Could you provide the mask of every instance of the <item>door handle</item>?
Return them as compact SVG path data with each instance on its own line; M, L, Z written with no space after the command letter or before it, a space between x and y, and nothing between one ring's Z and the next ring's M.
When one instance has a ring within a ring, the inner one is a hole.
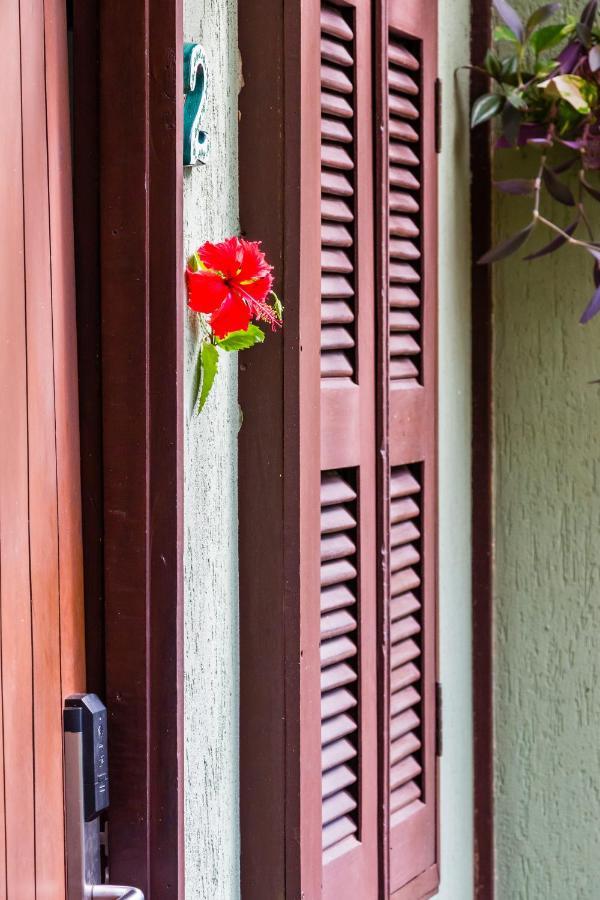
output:
M64 735L64 764L67 884L66 900L144 900L144 894L138 888L101 883L99 815L109 804L107 741L107 710L95 694L70 695L66 700L63 713Z
M144 900L144 896L140 889L128 887L112 885L96 885L92 887L92 900Z

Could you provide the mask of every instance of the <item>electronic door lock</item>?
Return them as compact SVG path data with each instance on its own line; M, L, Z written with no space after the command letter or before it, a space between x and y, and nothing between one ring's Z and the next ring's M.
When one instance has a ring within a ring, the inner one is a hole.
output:
M66 698L63 712L64 734L64 763L67 869L67 900L144 900L143 894L138 888L101 884L99 816L109 805L109 787L107 741L107 709L95 694L77 694Z

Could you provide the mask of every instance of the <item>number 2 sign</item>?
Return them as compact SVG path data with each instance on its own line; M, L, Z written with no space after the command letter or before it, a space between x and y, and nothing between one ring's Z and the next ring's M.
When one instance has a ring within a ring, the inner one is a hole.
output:
M203 47L196 43L184 43L184 92L185 96L183 129L184 135L183 162L184 166L191 166L205 162L208 154L208 135L200 129L200 120L205 104L208 75L208 70L206 57Z

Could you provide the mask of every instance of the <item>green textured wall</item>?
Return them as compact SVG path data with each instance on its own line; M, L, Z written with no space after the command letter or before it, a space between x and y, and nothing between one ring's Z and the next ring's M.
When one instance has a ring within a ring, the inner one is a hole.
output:
M494 366L495 446L495 634L496 820L498 900L592 900L600 895L600 677L600 389L587 383L600 375L600 321L582 328L577 321L591 293L590 264L571 247L538 262L524 263L518 257L497 267L494 280L495 326ZM496 201L495 222L498 238L525 224L526 202L503 198ZM525 174L535 168L537 153L498 153L498 172L514 171L515 160Z

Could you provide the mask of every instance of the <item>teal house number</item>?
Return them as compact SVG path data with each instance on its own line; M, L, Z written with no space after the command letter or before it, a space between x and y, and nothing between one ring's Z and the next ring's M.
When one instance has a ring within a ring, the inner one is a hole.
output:
M191 166L205 162L208 154L208 136L200 127L200 121L205 104L208 75L206 56L204 50L200 44L194 43L184 43L184 90L185 96L183 130L184 134L183 162L184 166Z

